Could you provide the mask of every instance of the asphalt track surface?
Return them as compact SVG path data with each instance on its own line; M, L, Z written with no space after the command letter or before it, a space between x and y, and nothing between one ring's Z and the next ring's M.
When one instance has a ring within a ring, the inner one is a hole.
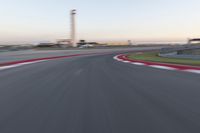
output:
M32 64L0 71L0 133L200 133L200 75L191 73L174 71L163 70L142 66L138 66L130 64L119 62L112 58L117 54L106 54L102 55L93 55L54 60Z

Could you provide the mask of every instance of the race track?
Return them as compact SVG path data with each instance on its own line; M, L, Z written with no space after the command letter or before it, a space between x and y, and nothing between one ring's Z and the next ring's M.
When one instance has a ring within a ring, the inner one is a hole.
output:
M13 68L0 71L0 133L200 133L200 75L191 73L158 69L144 66L140 66L119 62L112 58L122 52L109 50L107 54L90 55L59 59L36 63ZM10 53L1 57L2 62L19 60L14 55L12 60ZM33 54L26 55L27 54L21 54L20 58L25 59L33 58ZM66 52L60 53L57 51L55 56L66 55ZM34 54L35 59L39 54ZM53 55L48 53L48 57ZM39 56L44 58L44 54ZM73 50L70 54L74 54Z

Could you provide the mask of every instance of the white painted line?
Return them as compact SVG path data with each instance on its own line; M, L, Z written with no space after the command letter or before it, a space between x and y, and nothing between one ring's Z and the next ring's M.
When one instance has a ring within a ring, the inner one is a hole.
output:
M133 62L130 64L136 65L140 65L141 66L146 65L144 63L134 62Z
M189 72L199 74L200 74L200 70L196 70L188 69L189 70L184 70L182 71Z
M118 57L116 56L113 58L116 60L118 60Z
M42 60L40 61L35 61L31 62L21 63L13 65L5 66L0 67L0 71L1 70L9 69L21 66L30 64L42 62L47 60Z
M117 61L122 61L120 62L124 61L121 59L117 59Z
M130 61L127 61L123 60L124 63L130 63Z
M119 59L118 56L121 56L119 55L117 56L115 56L114 59L121 62L125 60L122 59Z
M154 68L162 69L171 70L178 70L175 68L165 66L155 65L147 65Z

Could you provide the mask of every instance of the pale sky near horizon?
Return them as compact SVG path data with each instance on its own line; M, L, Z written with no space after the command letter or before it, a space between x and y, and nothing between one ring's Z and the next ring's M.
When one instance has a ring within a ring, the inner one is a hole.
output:
M187 39L187 38L200 37L200 19L199 15L200 9L200 0L124 0L59 0L0 0L0 43L19 43L28 42L30 43L42 41L53 41L60 38L65 38L69 37L70 26L69 11L74 8L78 10L77 23L78 35L79 39L94 40L125 40L129 39L137 41L181 41Z

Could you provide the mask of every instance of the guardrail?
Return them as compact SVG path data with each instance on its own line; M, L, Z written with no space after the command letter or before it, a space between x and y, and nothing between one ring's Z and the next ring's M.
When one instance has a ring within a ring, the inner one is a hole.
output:
M159 56L169 58L174 58L189 59L199 60L200 58L200 46L189 45L186 45L182 46L170 47L161 49L160 54L159 52Z
M200 49L200 46L188 45L181 45L183 46L178 46L172 47L162 48L160 52L160 54L168 54L172 53L177 52L177 54L179 54L184 51L191 50L195 50Z

